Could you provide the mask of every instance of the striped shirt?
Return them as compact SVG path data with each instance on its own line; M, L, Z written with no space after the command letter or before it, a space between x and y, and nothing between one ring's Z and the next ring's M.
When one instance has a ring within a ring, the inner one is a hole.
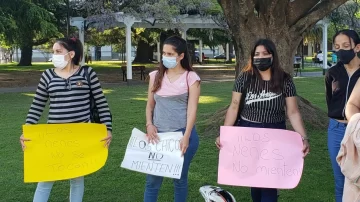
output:
M291 97L296 96L296 89L294 84L291 78L285 78L284 81L283 89L281 93L272 92L269 87L269 81L264 81L264 85L265 86L261 87L260 80L256 78L254 85L246 84L248 73L241 73L236 80L233 91L241 93L246 92L246 94L244 106L240 116L245 119L249 121L263 123L276 123L285 121L285 108L286 104L285 99L287 97Z
M107 126L107 130L112 131L112 120L110 110L106 99L103 93L100 83L96 74L90 66L88 72L91 81L90 86L84 72L84 68L79 68L72 76L67 79L62 78L57 75L53 69L48 69L43 72L37 88L36 93L26 119L26 124L37 124L40 118L48 100L49 100L49 111L47 123L51 124L54 123L82 123L90 121L90 89L94 97L95 102L99 112L100 121Z

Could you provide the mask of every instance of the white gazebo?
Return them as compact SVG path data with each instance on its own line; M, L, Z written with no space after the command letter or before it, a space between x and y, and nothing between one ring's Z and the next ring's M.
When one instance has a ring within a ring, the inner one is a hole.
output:
M211 19L207 18L203 18L198 15L193 16L191 15L182 15L177 18L173 19L171 24L168 22L158 21L152 25L150 22L154 22L156 20L153 18L149 18L145 20L138 19L130 15L127 15L121 12L114 14L117 23L114 24L114 26L126 28L126 47L127 69L127 79L130 83L132 79L132 61L127 58L131 58L131 27L138 28L172 28L170 27L176 25L181 28L182 36L185 40L187 37L186 31L191 28L204 29L223 29L223 27L219 26L216 22ZM327 33L329 22L327 19L319 20L316 25L322 27L323 31L323 48L322 46L324 56L323 61L323 67L324 73L327 68L327 41L328 33ZM79 31L79 37L80 41L84 44L84 29L86 21L83 17L71 17L71 26L77 27ZM202 41L200 38L199 43L199 59L202 63ZM160 41L157 44L157 59L159 63L161 56L160 53ZM229 44L226 44L226 59L229 60L230 59L229 50ZM84 56L82 62L84 65Z
M196 16L188 15L182 15L179 17L173 19L171 24L168 22L158 21L152 25L148 22L153 22L156 20L154 18L150 18L145 20L138 19L130 15L127 15L121 12L119 13L115 13L115 18L117 23L114 24L114 26L119 27L126 27L126 47L127 69L127 81L131 83L132 77L132 61L128 58L131 58L131 27L138 28L171 28L171 25L176 25L179 27L182 34L182 38L187 39L186 31L191 28L204 29L214 29L216 28L221 29L223 28L211 19L207 18L203 18L197 15ZM72 17L71 20L71 26L77 27L79 31L79 37L80 41L84 44L84 29L86 21L83 17ZM202 63L202 41L200 38L199 43L199 52L200 56L199 59ZM161 56L160 53L160 41L158 41L157 46L157 57L159 63ZM229 61L229 46L227 43L226 50L226 57ZM84 65L84 56L82 62Z
M322 41L323 47L322 46L323 51L323 69L324 75L327 68L328 69L327 61L328 47L328 32L329 20L325 18L325 19L319 21L316 25L321 26L323 33L323 43Z

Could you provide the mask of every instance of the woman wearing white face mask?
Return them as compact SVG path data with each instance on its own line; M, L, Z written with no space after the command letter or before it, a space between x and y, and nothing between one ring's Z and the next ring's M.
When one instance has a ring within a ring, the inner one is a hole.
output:
M83 53L83 47L81 42L75 38L63 38L57 40L53 47L53 63L55 68L44 70L37 89L36 94L26 119L26 124L37 124L41 116L47 102L49 99L49 111L47 123L51 124L72 123L85 123L91 121L90 110L90 95L94 98L95 104L99 112L99 118L101 123L106 125L108 130L108 137L102 140L108 147L112 138L112 117L105 97L102 91L97 75L91 67L80 67L80 63ZM81 202L83 197L84 189L84 177L80 177L70 180L70 202ZM39 182L33 200L35 202L47 202L54 182ZM25 149L25 141L30 141L21 135L20 140L23 149ZM90 77L90 83L88 82L87 75Z
M181 177L180 179L174 179L175 192L174 194L175 202L184 202L187 200L188 188L188 174L190 163L196 152L199 144L198 136L195 127L196 112L200 93L200 78L193 70L190 64L190 59L187 47L186 41L180 37L174 36L164 41L162 62L158 70L150 73L150 79L148 91L148 100L146 108L146 120L147 136L149 141L156 144L159 139L156 132L169 132L180 131L184 134L180 143L180 147L184 156L184 160ZM146 182L146 186L144 196L144 202L156 202L163 179L163 177L147 175Z

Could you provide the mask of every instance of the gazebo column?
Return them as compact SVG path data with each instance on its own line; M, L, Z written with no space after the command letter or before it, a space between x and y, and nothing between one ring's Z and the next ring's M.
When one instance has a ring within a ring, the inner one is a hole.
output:
M132 52L131 47L132 49L131 38L131 29L135 21L135 18L130 16L126 16L124 19L124 23L126 26L126 53L127 71L127 83L130 84L132 80L132 63L131 58Z

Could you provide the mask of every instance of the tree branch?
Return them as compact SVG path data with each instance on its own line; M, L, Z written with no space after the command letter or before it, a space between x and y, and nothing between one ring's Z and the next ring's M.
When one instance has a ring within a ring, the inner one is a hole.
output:
M303 17L297 21L294 25L290 26L290 31L294 32L298 32L302 33L304 31L309 27L314 24L321 19L322 19L335 9L346 2L348 0L324 0L320 2L322 3L317 4L314 8Z
M304 17L314 6L319 3L319 0L296 0L292 2L287 3L289 4L287 11L288 11L288 25L290 25L290 26L294 24L300 19Z
M39 40L33 41L33 46L38 46L48 42L50 39L51 38L43 38L45 39L41 39Z
M224 11L224 13L227 12L231 12L235 10L237 10L238 11L234 13L230 13L230 15L236 15L241 18L255 17L254 15L255 1L257 0L218 0L219 5L220 4Z
M153 19L155 20L152 22L148 21L150 20L145 19L144 21L149 23L150 25L154 26L156 23L157 19Z
M255 16L254 8L255 10L255 1L257 0L218 0L219 3L223 10L225 18L230 30L233 32L240 32L242 26L242 28L243 28L247 26L250 27L259 19Z

